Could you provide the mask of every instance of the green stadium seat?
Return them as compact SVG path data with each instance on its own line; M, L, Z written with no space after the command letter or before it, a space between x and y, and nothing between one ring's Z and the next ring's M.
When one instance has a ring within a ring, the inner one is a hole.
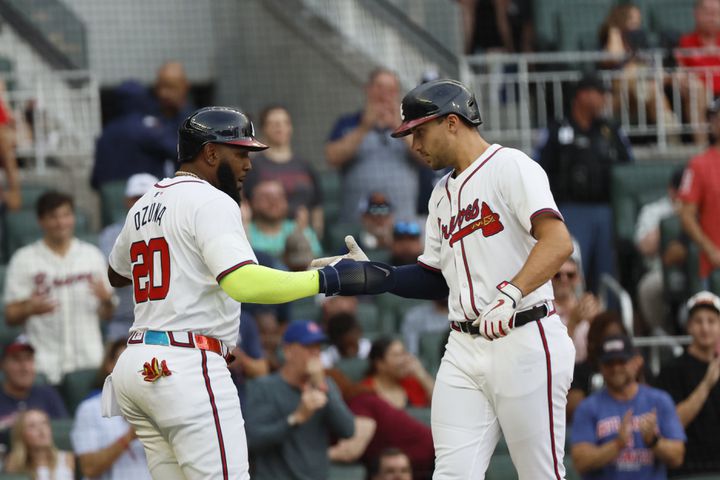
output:
M347 464L331 463L328 476L328 480L365 480L367 476L366 468L360 464Z
M612 8L612 0L576 0L563 3L562 13L556 16L557 26L559 34L559 45L561 50L571 51L584 50L594 50L599 48L598 41L598 33L601 25Z
M499 440L493 453L493 455L509 455L509 450L506 442L504 438L504 435L501 434Z
M22 209L35 212L36 204L41 195L52 188L52 186L36 184L21 184L22 205Z
M362 302L358 304L357 319L364 333L374 334L382 331L381 326L381 320L378 306L373 303Z
M69 412L73 415L77 407L89 394L93 390L95 381L97 377L97 369L86 369L69 373L65 375L60 386L60 392L62 397Z
M429 427L431 424L431 409L429 408L410 407L405 408L405 412L415 419L421 422Z
M518 478L516 471L509 454L499 454L497 455L493 455L490 461L485 477L486 480L514 480Z
M320 177L323 199L323 206L325 217L325 225L329 226L335 224L338 219L341 206L341 181L340 176L337 172L329 170L320 173Z
M355 358L345 358L340 360L334 365L338 369L349 379L356 382L361 381L366 375L369 365L367 359Z
M654 0L649 4L650 10L649 21L648 23L653 31L666 34L670 33L676 36L694 30L694 5L697 0Z
M556 19L563 10L566 3L564 0L535 0L533 9L534 13L534 24L538 45L541 50L551 50L557 48L559 42Z
M0 473L0 480L32 480L32 477L30 475L15 473L6 473L2 472L4 473Z
M125 219L127 212L125 201L125 196L126 180L119 180L117 181L107 182L100 187L101 213L102 222L103 226L107 226L121 220Z
M5 214L5 243L6 257L8 261L18 249L35 241L42 237L42 232L38 223L36 214L34 210L29 210L23 209L19 211ZM90 224L88 216L84 212L76 210L76 224L75 231L77 236L83 238L90 238Z
M442 332L426 332L420 335L419 350L419 357L427 371L434 375L439 368L441 359L448 333L444 331Z
M59 419L51 420L51 426L55 445L58 449L68 451L73 451L72 444L70 438L70 434L73 423L72 417L67 419Z
M381 329L384 333L393 335L398 333L404 317L408 310L427 301L415 299L409 299L386 293L376 297L376 302L380 311L381 323Z

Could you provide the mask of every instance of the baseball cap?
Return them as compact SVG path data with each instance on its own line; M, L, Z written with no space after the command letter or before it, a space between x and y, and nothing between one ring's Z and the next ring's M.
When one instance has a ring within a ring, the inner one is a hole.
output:
M399 221L394 224L393 231L393 235L397 237L398 236L415 237L419 237L421 232L419 224L415 222Z
M608 88L602 80L598 77L591 74L589 74L584 76L577 82L575 90L576 93L585 90L595 90L603 93L608 92Z
M600 355L600 363L604 363L616 360L622 360L626 361L632 358L636 354L630 338L625 335L620 335L616 336L611 336L604 339L602 345Z
M283 343L298 343L305 346L320 343L327 341L327 337L316 323L311 321L298 320L290 323L287 328L283 336Z
M714 294L708 291L701 291L692 296L687 302L688 315L691 315L698 308L706 307L714 310L718 313L720 313L720 298Z
M373 192L365 201L361 209L366 214L376 216L380 216L389 215L393 211L392 205L386 195L380 192Z
M1 357L3 358L8 355L22 351L28 351L34 354L35 350L34 347L30 344L26 336L23 334L13 340L4 347L2 353Z
M129 198L137 197L141 197L155 185L158 181L156 177L147 173L139 173L131 176L126 183L125 196Z

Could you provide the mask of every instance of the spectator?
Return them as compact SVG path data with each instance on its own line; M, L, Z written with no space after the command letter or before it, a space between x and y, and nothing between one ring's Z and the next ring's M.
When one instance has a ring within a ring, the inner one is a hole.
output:
M339 169L342 177L342 205L340 216L347 222L356 222L360 216L360 202L373 192L384 192L392 203L398 216L404 219L412 219L416 216L419 187L419 168L428 168L412 155L408 143L391 140L390 133L401 123L400 104L400 86L398 76L393 72L379 67L370 74L366 88L366 104L362 111L340 117L332 130L325 151L329 165Z
M265 108L260 116L260 126L264 141L270 148L253 156L252 169L248 174L242 184L247 198L252 198L254 187L260 182L273 180L278 181L283 185L288 201L288 218L292 219L296 217L298 209L302 207L310 213L310 224L315 232L322 238L324 227L324 219L322 205L322 189L316 173L312 166L297 156L293 151L291 144L293 129L292 120L289 112L284 106L274 105Z
M434 385L434 380L424 368L418 358L406 351L401 341L388 337L381 337L374 341L368 356L370 364L368 375L363 381L363 385L371 388L382 398L398 409L409 407L429 407Z
M160 178L166 176L164 161L176 158L177 132L177 125L172 136L168 134L159 117L151 114L152 101L145 87L134 81L126 81L116 89L119 115L105 126L96 144L94 165L91 177L92 188L99 189L107 182L122 180L126 180L134 174L146 172Z
M121 353L126 349L127 339L117 339L109 345L107 352L98 373L94 389L90 396L79 405L75 415L75 419L71 433L71 439L75 453L78 457L80 469L84 477L100 480L147 480L151 479L143 447L132 428L122 416L102 417L101 391L105 378L112 372Z
M345 358L357 358L366 359L370 351L372 343L369 339L362 337L363 333L355 315L350 313L340 313L333 316L328 319L326 329L330 344L321 354L321 358L324 368L332 368L338 360Z
M282 259L288 270L294 272L307 270L314 257L313 256L312 246L303 232L297 228L286 238L285 246Z
M117 290L118 305L113 316L108 323L105 338L110 341L121 338L127 338L129 330L134 321L134 309L133 288L129 286ZM133 174L128 180L125 189L125 206L129 210L158 180L155 176L145 173ZM124 219L104 228L99 235L99 247L105 257L108 258L115 242L125 222Z
M576 364L587 359L587 336L591 322L602 309L598 299L594 294L584 291L584 286L579 253L577 247L570 258L566 260L551 280L553 288L554 304L561 321L566 325L569 335L573 340L576 352L575 359Z
M632 360L638 357L629 338L625 336L607 337L602 344L600 367L606 387L583 401L576 410L572 428L571 452L574 466L585 478L604 479L632 479L643 478L660 480L667 478L666 467L676 468L682 464L685 450L685 434L675 411L673 401L666 392L637 383L636 376L639 363Z
M701 69L705 68L716 69L720 66L720 59L716 50L720 45L720 0L696 0L694 9L695 31L684 34L680 39L678 47L682 49L706 49L705 52L696 53L680 52L676 57L681 66ZM711 89L714 97L720 96L720 73L714 72L709 72L709 77L705 71L698 71L699 77L704 81L709 81L707 87ZM698 96L705 97L704 91Z
M401 332L404 344L411 355L419 356L420 351L420 339L424 333L448 332L448 316L449 312L448 307L448 297L441 299L436 299L413 307L405 313L401 328Z
M663 273L663 265L670 266L682 264L687 256L687 250L681 241L673 239L661 250L660 224L664 220L678 214L680 210L680 204L678 200L678 191L683 172L682 167L673 173L667 188L667 195L642 207L639 213L635 230L635 245L643 257L648 270L638 284L637 300L646 325L655 333L674 334L674 329L668 321L669 317L664 296ZM656 331L661 328L664 332Z
M638 110L643 108L649 121L654 124L658 124L658 117L663 117L665 128L675 134L669 138L676 143L680 142L677 136L680 126L662 89L656 90L655 83L643 71L649 68L638 53L639 50L650 48L646 31L642 27L642 11L635 5L627 3L614 6L600 29L600 44L606 52L617 55L621 60L609 63L604 67L619 70L623 73L612 81L614 115L620 115L624 106L635 122L640 114ZM659 91L660 97L655 94ZM658 105L661 109L658 113Z
M413 480L411 460L402 450L395 448L389 448L382 451L378 459L375 466L370 470L371 480Z
M36 373L33 347L28 343L25 336L21 335L3 348L1 360L3 378L0 393L0 444L6 452L9 445L9 432L17 417L21 412L30 409L42 410L52 419L66 418L68 414L61 398L53 387L46 385L35 385Z
M177 138L177 130L183 120L187 118L195 109L188 98L190 87L183 65L177 61L170 61L163 64L158 70L153 91L157 106L160 120L166 127L166 133L169 137L170 132Z
M550 127L539 149L539 162L547 172L553 194L570 231L577 241L583 254L583 269L589 290L596 291L602 273L612 274L614 262L612 210L610 204L610 192L611 170L614 165L631 161L632 157L628 140L615 123L602 117L605 101L606 88L598 78L586 76L576 86L569 117Z
M313 253L316 257L321 255L322 251L319 241L316 235L306 223L300 219L296 221L287 219L288 204L282 184L278 181L262 181L255 186L250 200L252 212L252 221L248 229L248 236L253 248L264 252L276 258L280 258L283 254L287 238L297 229L303 232L311 246Z
M420 256L423 252L423 242L419 223L402 221L396 222L393 228L393 241L390 248L391 255L390 260L390 264L396 266L415 264Z
M59 451L54 445L51 427L48 415L41 410L31 409L22 413L17 420L12 431L12 447L5 463L5 472L10 473L16 473L25 474L36 480L74 480L75 460L71 452Z
M393 236L394 218L393 208L386 195L379 192L373 192L368 197L362 208L363 213L361 219L361 230L357 237L359 243L362 248L369 251L378 250L389 250L392 243Z
M720 339L720 298L709 292L701 292L694 295L688 302L689 315L687 329L692 338L692 342L683 354L662 368L658 381L658 386L668 391L676 403L676 410L687 435L687 449L684 463L680 469L672 471L672 475L684 475L706 473L720 473L720 458L718 454L718 439L720 439L720 387L718 380L720 373L720 359L718 355L717 346Z
M254 455L253 480L276 479L319 479L327 477L329 466L327 454L329 436L348 438L353 435L354 427L353 416L343 401L336 385L331 379L325 377L320 360L321 345L326 339L319 326L313 322L297 321L289 325L283 337L283 350L285 362L278 373L256 379L248 389L246 427L249 451Z
M259 308L253 309L253 313L258 329L262 351L262 356L267 360L269 368L269 372L274 372L278 370L282 364L281 359L281 355L282 337L287 326L286 323L279 318L277 310L268 305L267 308Z
M107 320L113 316L116 300L107 278L107 263L101 251L96 247L74 237L75 218L73 198L65 194L51 191L44 194L38 199L36 209L38 221L43 232L43 238L17 251L9 262L5 291L5 317L8 325L24 325L30 343L35 348L37 369L54 385L60 384L63 375L80 369L97 368L102 360L103 348L99 320Z
M701 251L700 260L700 276L705 282L713 269L720 268L720 225L717 221L720 216L720 195L716 194L720 186L720 170L716 167L720 160L720 149L718 143L720 139L720 100L714 102L708 112L708 120L712 142L709 148L704 152L692 158L686 168L681 182L679 196L682 203L680 214L684 230L687 234L699 247Z
M268 361L264 356L261 338L259 329L254 317L243 310L241 314L238 346L231 352L235 359L228 366L237 389L241 404L244 405L246 397L246 393L245 389L247 381L269 374L270 366Z
M528 52L532 51L534 41L533 14L533 2L529 0L458 0L463 13L465 45L465 52L469 54L476 53L507 52Z
M572 419L575 410L580 403L591 394L599 390L603 385L602 377L599 373L598 361L604 339L610 336L627 335L627 331L620 317L616 312L608 311L599 314L591 321L587 336L587 356L586 360L575 365L573 379L568 394L568 400L566 410L568 420Z
M16 141L15 131L13 127L13 119L5 102L0 99L0 164L4 170L5 182L5 186L0 192L0 207L12 211L19 209L22 203L19 174L16 155L15 153ZM4 83L0 83L0 89L4 92L5 87Z

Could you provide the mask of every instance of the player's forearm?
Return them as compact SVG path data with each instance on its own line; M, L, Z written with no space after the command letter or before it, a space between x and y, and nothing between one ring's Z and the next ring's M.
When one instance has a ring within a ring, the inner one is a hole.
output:
M694 420L702 408L708 397L710 390L704 382L701 382L686 399L677 404L676 411L680 420L681 424L685 427Z
M221 288L232 298L239 302L247 303L268 304L286 303L292 301L319 293L319 275L317 271L295 272L287 272L252 264L239 268L222 279L220 283Z
M670 468L676 468L682 465L684 459L685 447L684 442L677 440L673 440L661 438L652 450L655 457Z
M527 295L550 280L572 253L573 247L571 238L563 222L558 219L552 219L543 222L536 226L535 234L538 241L531 251L526 262L518 274L510 281L522 291L523 295Z
M614 439L599 446L593 445L589 443L578 444L572 448L572 458L575 469L580 473L583 474L602 468L617 458L621 450L619 443Z

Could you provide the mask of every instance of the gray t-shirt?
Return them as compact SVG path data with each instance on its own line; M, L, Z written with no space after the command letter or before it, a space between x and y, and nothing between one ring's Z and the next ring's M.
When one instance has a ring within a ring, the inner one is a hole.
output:
M253 480L320 480L328 478L329 462L327 453L330 437L349 438L354 434L354 416L344 402L335 383L328 378L328 402L305 423L291 427L286 418L295 411L300 402L301 391L288 383L277 373L250 381L247 386L247 397L244 409L248 446L254 460Z

